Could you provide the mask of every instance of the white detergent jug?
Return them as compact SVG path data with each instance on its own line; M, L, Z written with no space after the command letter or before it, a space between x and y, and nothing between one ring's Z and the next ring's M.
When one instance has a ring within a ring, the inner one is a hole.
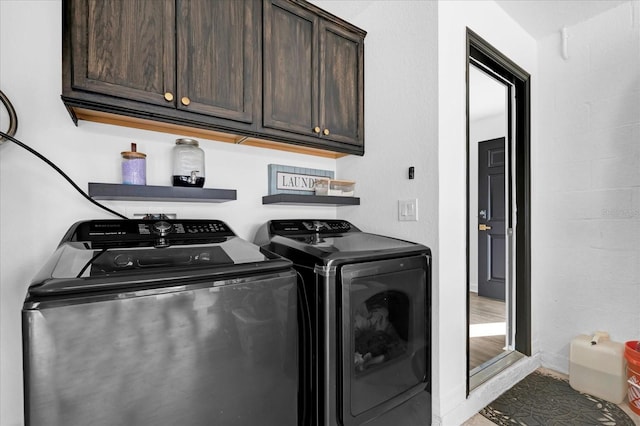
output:
M572 340L570 348L570 386L574 389L617 404L623 401L627 393L626 372L626 362L624 356L624 344L611 341L608 332L597 332L593 335L579 335Z

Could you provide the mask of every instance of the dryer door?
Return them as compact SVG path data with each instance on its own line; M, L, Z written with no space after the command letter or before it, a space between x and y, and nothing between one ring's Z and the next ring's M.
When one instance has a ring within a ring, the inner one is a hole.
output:
M393 425L398 426L404 422L427 421L423 416L430 416L430 405L415 419L405 413L395 416L405 408L400 405L428 389L430 378L430 326L428 292L428 257L417 256L346 265L340 272L342 312L341 325L341 365L338 369L342 382L338 403L344 426L359 425L380 417L386 417L393 412L397 412L391 417L403 419Z

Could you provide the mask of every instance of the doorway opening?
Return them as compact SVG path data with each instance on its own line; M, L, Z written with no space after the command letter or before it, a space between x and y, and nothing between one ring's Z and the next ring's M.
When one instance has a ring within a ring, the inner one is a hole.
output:
M468 286L467 309L468 326L467 351L467 393L523 357L531 354L530 281L530 75L472 31L467 28L467 282Z

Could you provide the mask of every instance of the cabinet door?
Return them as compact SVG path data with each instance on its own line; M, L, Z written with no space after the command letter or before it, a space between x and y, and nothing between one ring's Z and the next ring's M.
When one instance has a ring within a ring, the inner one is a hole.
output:
M322 129L322 138L350 144L363 145L364 137L364 72L363 68L364 46L363 39L328 22L322 22L320 36L319 97L320 125Z
M165 92L173 93L175 84L174 61L174 25L175 13L174 0L70 0L71 12L67 19L71 19L71 42L73 51L71 84L73 89L92 92L155 104L166 105Z
M260 4L253 0L193 0L185 1L177 0L179 15L177 27L177 56L178 108L213 116L252 123L253 117L253 80L257 74L254 70L254 61L256 61L258 23L254 22L255 14L259 13L255 6Z
M263 46L264 55L263 96L264 111L263 122L264 127L299 133L305 135L313 135L313 128L319 125L317 121L317 33L318 16L290 2L278 0L265 0L263 4L264 9Z

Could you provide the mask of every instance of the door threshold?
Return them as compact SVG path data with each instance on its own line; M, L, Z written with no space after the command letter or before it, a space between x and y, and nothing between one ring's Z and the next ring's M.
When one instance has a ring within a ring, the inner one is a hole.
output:
M527 357L523 354L516 351L506 351L475 368L470 372L469 383L469 391L473 390L490 379L506 369L521 359Z

